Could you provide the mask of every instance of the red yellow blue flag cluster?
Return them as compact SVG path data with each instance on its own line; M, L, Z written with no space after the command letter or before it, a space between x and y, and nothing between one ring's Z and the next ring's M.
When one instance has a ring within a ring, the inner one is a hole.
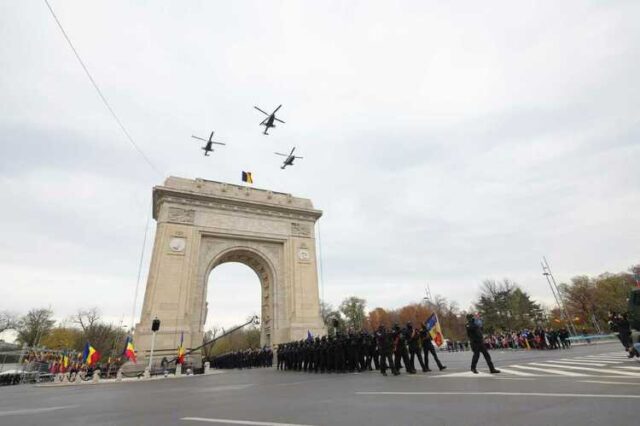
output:
M433 340L438 347L441 346L444 341L444 339L439 321L437 316L434 312L426 321L426 327Z
M135 350L132 338L128 335L125 343L125 347L123 352L123 356L135 363L136 363L136 359Z
M100 359L100 353L92 346L87 342L84 349L82 357L82 362L90 366L96 364Z

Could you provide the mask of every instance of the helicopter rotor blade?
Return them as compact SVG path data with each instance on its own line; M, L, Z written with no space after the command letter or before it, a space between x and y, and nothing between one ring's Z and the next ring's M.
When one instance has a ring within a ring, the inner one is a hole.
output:
M275 120L284 124L286 124L283 120L277 119L279 118L274 117Z
M280 105L273 111L272 115L276 113L282 106L282 104Z
M208 142L208 140L202 138L197 136L192 135L192 138L200 140L206 142Z
M289 155L276 152L274 154L285 157L288 157Z
M295 151L295 147L293 147L289 155L290 156L292 156L294 151Z
M256 106L253 107L267 116L272 115L264 111Z
M212 141L213 136L215 132L213 131L212 131L209 138L209 141Z
M226 145L226 143L219 142L215 141L211 141L211 143L219 145Z

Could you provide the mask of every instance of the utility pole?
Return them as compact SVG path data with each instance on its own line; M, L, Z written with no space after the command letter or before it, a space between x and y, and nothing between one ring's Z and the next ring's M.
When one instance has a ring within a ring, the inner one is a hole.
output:
M558 306L564 319L569 323L570 330L575 337L577 335L577 331L567 309L561 293L559 289L545 256L541 263L543 274L547 280L555 299Z

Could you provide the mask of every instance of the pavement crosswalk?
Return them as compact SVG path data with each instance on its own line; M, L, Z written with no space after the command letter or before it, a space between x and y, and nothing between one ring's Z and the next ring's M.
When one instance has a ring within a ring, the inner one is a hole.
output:
M581 356L548 360L539 360L532 362L499 366L502 372L499 377L573 377L576 378L591 377L640 378L640 366L636 359L629 359L624 353L616 352L604 353L604 354ZM450 378L461 377L498 377L487 373L475 374L469 371L463 372L454 372L437 376Z

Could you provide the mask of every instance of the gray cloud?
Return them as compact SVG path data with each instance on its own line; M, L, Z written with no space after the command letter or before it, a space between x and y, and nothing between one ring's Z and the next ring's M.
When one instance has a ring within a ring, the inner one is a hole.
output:
M199 3L53 2L53 6L91 71L138 144L164 174L238 182L241 169L255 172L256 185L311 198L325 213L321 223L325 298L335 304L352 293L368 298L370 306L396 306L419 299L427 281L435 291L468 306L481 279L512 277L543 302L551 299L539 269L539 257L547 255L559 278L621 270L638 261L639 222L633 219L640 206L639 138L637 69L640 64L638 17L640 6L634 2L599 3L567 2L451 5L434 2L267 3L263 2ZM135 154L93 91L44 6L38 2L0 5L0 68L0 197L0 226L5 244L0 245L0 271L6 291L0 309L26 310L41 298L63 318L81 306L100 304L107 318L129 320L145 220L149 213L151 187L162 182ZM267 138L260 134L254 103L270 109L282 103L286 123ZM190 134L206 134L212 127L227 145L205 160ZM251 291L253 278L241 269L228 268L218 279L222 289L235 285ZM305 158L293 169L280 170L274 152L295 146ZM226 310L216 307L221 324L242 321L241 306ZM211 300L225 300L223 294L210 284ZM247 314L259 307L247 301Z

